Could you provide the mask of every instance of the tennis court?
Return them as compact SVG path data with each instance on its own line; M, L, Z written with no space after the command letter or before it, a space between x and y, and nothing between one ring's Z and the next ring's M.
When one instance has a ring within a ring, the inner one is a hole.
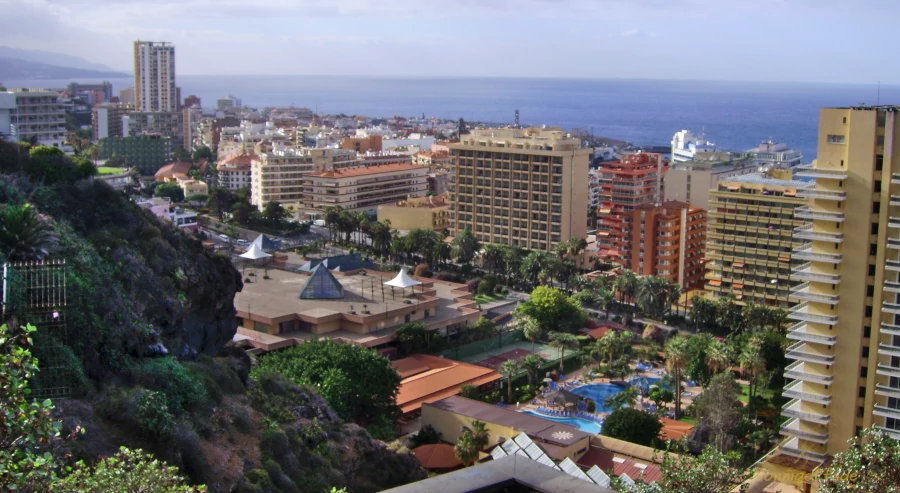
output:
M507 360L515 360L520 363L527 356L532 353L532 344L529 342L517 341L501 348L497 348L471 355L460 360L481 366L497 369ZM535 344L535 352L546 360L551 361L559 359L559 350L543 344Z

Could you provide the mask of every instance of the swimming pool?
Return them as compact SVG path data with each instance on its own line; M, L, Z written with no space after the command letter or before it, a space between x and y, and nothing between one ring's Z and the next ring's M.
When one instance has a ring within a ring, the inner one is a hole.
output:
M583 385L571 390L574 393L584 397L592 399L595 403L596 407L596 412L604 412L609 413L615 410L604 405L608 398L623 391L627 387L620 385L605 383L592 383Z
M544 419L565 424L576 427L582 431L593 434L599 434L601 431L601 425L598 423L584 419L569 417L555 417L547 416L530 410L528 411L524 411L524 413Z

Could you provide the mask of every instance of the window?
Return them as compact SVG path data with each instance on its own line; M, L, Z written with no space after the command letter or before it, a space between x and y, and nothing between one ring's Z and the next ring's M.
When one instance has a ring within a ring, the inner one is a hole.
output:
M884 156L879 154L880 155L876 155L875 162L875 170L878 171L882 171L883 167Z
M857 410L857 417L858 417L862 418L864 415L864 407L860 406L859 406Z
M827 136L827 143L832 144L844 144L845 142L845 136L843 135L834 135L830 134L828 135Z
M862 357L864 358L868 358L869 356L869 346L863 346L862 349Z
M867 378L867 366L862 366L860 369L860 377L863 378Z
M859 387L858 392L858 397L863 398L865 398L866 394L866 388L864 387Z
M871 256L877 255L877 245L875 244L870 244L870 250L869 255L873 255Z
M866 306L865 313L865 317L871 317L872 315L872 307L870 306Z
M876 193L880 193L881 191L881 181L879 180L875 180L874 183L874 192Z
M874 296L874 286L870 285L868 286L867 287L867 297L871 297Z
M863 333L864 338L870 338L871 336L871 327L867 326L865 327L864 328L864 335Z
M880 213L880 202L876 202L873 202L872 211L873 214L877 214Z
M868 275L871 276L875 276L876 274L876 269L875 265L871 265L870 263L869 268Z
M884 140L885 140L884 136L878 136L877 139L877 146L882 147L884 146Z
M871 226L871 234L873 235L877 235L878 233L878 225L877 223L873 223Z

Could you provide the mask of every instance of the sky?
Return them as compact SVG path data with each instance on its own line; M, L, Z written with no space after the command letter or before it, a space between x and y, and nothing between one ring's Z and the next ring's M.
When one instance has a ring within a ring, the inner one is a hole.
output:
M65 53L130 72L133 40L169 41L175 44L178 75L331 75L505 77L613 78L825 82L900 84L900 65L896 63L896 20L900 18L900 0L509 0L0 0L0 45Z

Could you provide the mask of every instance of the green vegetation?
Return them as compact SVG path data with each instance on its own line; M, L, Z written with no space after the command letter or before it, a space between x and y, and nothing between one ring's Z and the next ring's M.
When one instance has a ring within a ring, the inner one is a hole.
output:
M116 167L102 166L97 168L98 174L101 175L112 175L124 173L128 168Z
M634 486L624 484L616 477L611 484L612 489L625 493L712 493L729 492L749 479L753 473L737 466L738 455L733 453L723 454L710 447L705 448L700 456L694 457L681 446L667 451L660 466L663 477L651 486L637 478Z
M527 316L534 320L540 327L542 331L558 330L566 332L575 332L583 327L584 315L581 307L574 303L559 289L543 286L539 286L532 292L529 300L519 305L516 309L516 316Z
M178 474L178 469L167 465L140 450L132 450L122 447L116 455L101 460L93 468L82 462L77 463L73 472L54 485L52 490L57 493L107 493L111 492L132 493L148 492L171 493L182 493L207 492L207 487L194 487L185 484L185 479Z
M154 190L154 196L159 197L168 197L172 202L176 203L184 201L185 198L183 189L178 185L174 183L160 183Z
M662 426L657 416L653 413L625 407L617 409L610 414L604 421L601 433L606 436L646 446L653 446L659 441L658 436Z
M467 427L458 439L454 448L456 457L466 466L471 466L479 457L480 452L489 444L489 433L485 427L485 423L481 421L476 420L472 422L471 427Z
M280 373L299 385L310 386L327 399L332 408L342 419L349 420L365 425L391 423L399 413L395 400L401 379L387 359L373 350L353 344L344 344L325 339L311 341L263 356L253 371L254 376L267 371Z
M900 443L882 432L874 429L866 429L849 441L849 450L836 454L830 466L813 472L821 478L819 490L821 493L872 492L895 492L900 478Z

